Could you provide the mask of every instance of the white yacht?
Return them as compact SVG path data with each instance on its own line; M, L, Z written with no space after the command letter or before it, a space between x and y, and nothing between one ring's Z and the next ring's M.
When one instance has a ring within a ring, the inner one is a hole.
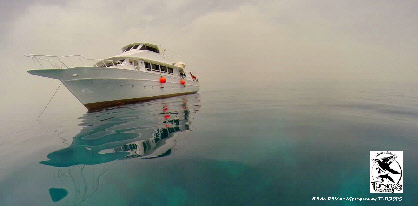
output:
M26 55L45 68L41 63L42 59L50 63L53 69L49 69L29 70L28 73L35 75L56 79L60 80L77 99L89 110L94 110L106 107L156 99L195 93L199 90L199 83L197 78L190 72L185 72L185 64L181 62L173 63L160 54L159 48L155 45L147 43L132 43L123 47L121 54L101 60L96 60L93 66L71 66L63 60L68 58L72 62L71 57L78 57L85 60L92 60L79 55L62 56L42 55ZM54 64L53 59L59 62Z

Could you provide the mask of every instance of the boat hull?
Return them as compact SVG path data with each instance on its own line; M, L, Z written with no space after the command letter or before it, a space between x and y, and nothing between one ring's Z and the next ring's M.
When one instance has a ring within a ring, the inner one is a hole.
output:
M185 78L186 84L184 85L180 84L181 77L168 74L163 74L152 72L104 68L86 67L78 67L80 68L39 70L27 71L32 74L60 80L77 99L89 110L95 110L111 106L120 105L156 99L165 98L182 95L196 93L199 89L199 83ZM163 75L166 79L166 83L160 83L159 79Z
M85 107L89 110L96 110L108 107L135 103L147 101L172 97L184 95L197 93L197 91L192 91L194 92L190 92L171 94L157 96L147 97L136 98L128 99L115 100L113 101L108 101L92 103L84 104Z

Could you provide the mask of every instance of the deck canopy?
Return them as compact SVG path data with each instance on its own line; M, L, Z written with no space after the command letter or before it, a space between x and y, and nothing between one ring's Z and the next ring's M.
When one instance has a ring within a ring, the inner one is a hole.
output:
M128 51L132 49L147 50L157 53L160 53L157 45L152 44L148 43L140 42L136 42L138 43L132 43L127 45L123 47L122 48L122 52Z

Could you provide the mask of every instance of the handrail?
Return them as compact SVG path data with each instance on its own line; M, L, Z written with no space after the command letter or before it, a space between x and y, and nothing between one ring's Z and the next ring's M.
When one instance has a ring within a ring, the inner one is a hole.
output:
M32 58L35 64L39 64L42 68L46 68L45 67L43 63L47 62L48 63L53 67L59 69L69 68L69 65L73 65L75 67L80 66L73 60L77 58L79 62L80 61L82 66L90 66L86 64L89 62L87 61L95 61L93 65L97 67L97 63L99 62L103 62L104 66L106 66L105 61L108 61L103 59L99 59L87 58L82 55L78 54L60 56L56 55L33 54L32 54L26 54L23 56ZM66 61L70 61L70 64L67 62Z

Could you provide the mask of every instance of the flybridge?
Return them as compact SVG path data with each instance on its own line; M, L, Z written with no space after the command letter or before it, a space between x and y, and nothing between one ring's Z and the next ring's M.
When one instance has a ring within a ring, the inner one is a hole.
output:
M148 43L132 43L127 45L122 48L122 51L125 52L136 50L145 50L157 53L161 53L160 52L157 45L152 44Z

